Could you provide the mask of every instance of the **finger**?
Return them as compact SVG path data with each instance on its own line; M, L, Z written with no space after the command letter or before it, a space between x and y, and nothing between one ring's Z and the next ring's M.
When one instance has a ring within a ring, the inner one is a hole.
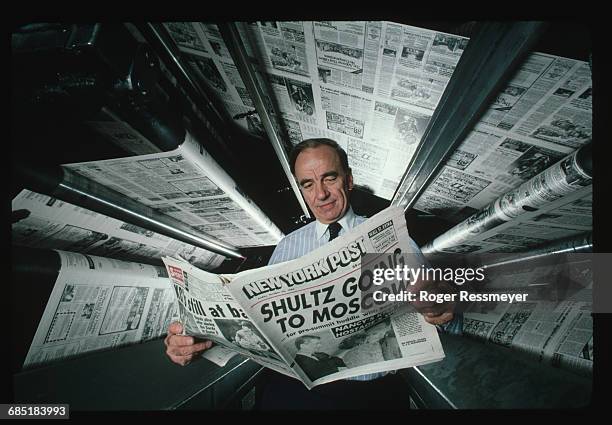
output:
M438 303L428 306L423 306L417 309L421 313L424 315L437 316L447 312L452 312L453 308L452 305L439 304Z
M185 356L169 356L169 357L172 362L181 366L184 366L188 364L192 361L193 357L193 355L189 355Z
M212 348L211 347L213 343L212 341L204 341L196 343L194 346L193 346L196 352L198 352L206 350L210 348Z
M211 341L207 341L190 347L173 348L167 351L167 354L171 361L175 363L183 366L189 363L197 356L207 349L211 347L212 343Z
M172 335L168 337L169 343L169 345L174 346L190 346L195 344L195 340L192 336Z
M168 356L187 356L199 353L211 347L213 343L210 341L205 341L194 344L186 345L183 346L171 344L168 346L166 352Z
M169 333L164 339L164 343L166 347L180 345L188 345L184 339L186 338L190 338L191 337L181 336Z
M166 349L166 354L170 357L183 357L192 355L194 352L193 346L188 346L184 347L180 346L169 346L167 350Z
M169 344L166 349L166 354L170 357L177 356L181 356L186 355L191 353L187 352L184 349L185 347L178 346L170 344Z
M425 321L431 324L436 325L441 325L453 319L453 317L454 317L452 312L446 312L439 315L427 314L424 315Z

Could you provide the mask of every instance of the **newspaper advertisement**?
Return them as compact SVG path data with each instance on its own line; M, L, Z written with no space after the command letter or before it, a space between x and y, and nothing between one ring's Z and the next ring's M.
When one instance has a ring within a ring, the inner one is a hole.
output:
M85 254L57 251L61 259L61 268L24 363L24 369L90 352L150 340L165 334L168 326L177 316L175 299L164 267L122 261Z
M185 142L174 151L107 160L71 164L63 165L78 174L119 192L134 200L181 221L200 232L237 247L246 247L274 245L281 239L282 233L251 200L241 193L233 180L188 133Z
M552 239L558 239L590 231L592 227L591 207L592 177L581 165L578 160L579 150L561 160L521 185L501 196L487 206L427 244L422 251L427 255L437 252L513 252L523 248L545 244ZM468 197L475 190L468 183L475 183L466 178L463 194ZM446 184L440 184L439 193L443 194L454 177L448 177ZM452 174L458 171L448 169ZM456 176L453 181L459 181Z
M442 171L416 202L415 209L438 215L458 223L487 205L501 195L517 187L592 140L592 86L590 65L586 62L540 53L531 53L507 84L497 95L479 121L447 161ZM463 196L463 185L453 186L444 193L439 188L446 180L450 169L458 170L465 179L473 180L474 185L482 182L480 190L471 192L468 196Z
M27 190L23 190L12 200L12 243L16 245L45 249L57 249L124 260L161 264L160 257L164 255L170 255L183 257L203 269L211 270L219 267L225 258L221 255L181 242L129 223L105 216L48 196Z
M368 93L373 93L375 85L378 66L378 53L382 32L383 23L379 21L353 22L336 21L332 22L324 22L320 21L314 23L314 37L317 62L317 70L319 81L326 84L331 84L338 87L348 87Z
M249 328L250 356L263 364L273 354L279 357L284 372L302 381L309 389L320 384L369 373L388 371L439 361L445 356L435 326L426 323L421 314L409 310L406 303L390 303L374 308L372 298L361 296L372 280L361 269L361 259L367 253L377 254L377 261L388 261L396 251L411 252L403 210L392 206L328 244L299 259L243 272L230 276L218 276L201 271L181 261L165 258L169 275L173 281L187 333L215 340L225 345L232 344L241 328ZM415 263L422 261L419 256L410 256ZM190 279L198 273L197 285ZM268 358L262 359L262 350Z

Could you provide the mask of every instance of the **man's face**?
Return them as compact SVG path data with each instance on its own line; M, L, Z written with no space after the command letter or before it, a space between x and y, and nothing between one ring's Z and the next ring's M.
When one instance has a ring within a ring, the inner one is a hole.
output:
M295 176L307 203L317 220L324 224L332 223L342 218L349 206L349 192L353 186L353 179L351 173L346 174L343 169L338 155L334 149L325 145L304 150L298 155L295 165Z
M316 352L320 350L321 348L321 343L319 339L311 338L313 339L309 339L302 344L302 350L308 352Z
M388 330L388 326L383 322L367 330L366 338L366 342L369 343L378 342L384 337Z

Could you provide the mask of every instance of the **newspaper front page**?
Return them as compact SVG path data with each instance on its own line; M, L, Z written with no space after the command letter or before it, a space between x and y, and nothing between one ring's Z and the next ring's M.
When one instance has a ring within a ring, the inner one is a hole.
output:
M187 333L215 340L225 345L242 345L237 340L241 327L248 336L250 356L263 364L270 363L270 357L278 356L283 372L299 379L309 388L336 380L376 372L387 371L439 361L445 356L435 326L426 323L422 315L409 310L405 303L387 303L374 308L372 299L362 296L363 289L372 283L365 272L362 276L361 261L364 254L377 254L378 261L387 261L390 255L399 251L411 253L403 209L392 206L337 239L299 259L244 272L231 276L218 276L201 271L179 260L164 258L177 294ZM417 255L410 257L418 268L421 260Z
M222 346L251 358L261 364L274 370L291 376L295 375L286 365L270 341L257 327L256 323L246 315L241 305L235 301L226 284L232 279L233 275L217 275L203 271L180 259L165 257L163 259L175 291L180 316L180 320L183 325L185 334L201 337L214 341Z
M164 267L122 261L90 255L61 251L57 251L61 259L61 268L24 363L24 369L98 350L112 348L153 339L165 334L168 326L177 316L175 298Z

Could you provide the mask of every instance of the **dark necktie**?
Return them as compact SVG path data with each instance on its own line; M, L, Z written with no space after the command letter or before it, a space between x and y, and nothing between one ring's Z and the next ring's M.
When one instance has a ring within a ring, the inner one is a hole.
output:
M337 237L342 227L339 223L336 222L332 223L328 226L329 232L329 241L331 241Z

